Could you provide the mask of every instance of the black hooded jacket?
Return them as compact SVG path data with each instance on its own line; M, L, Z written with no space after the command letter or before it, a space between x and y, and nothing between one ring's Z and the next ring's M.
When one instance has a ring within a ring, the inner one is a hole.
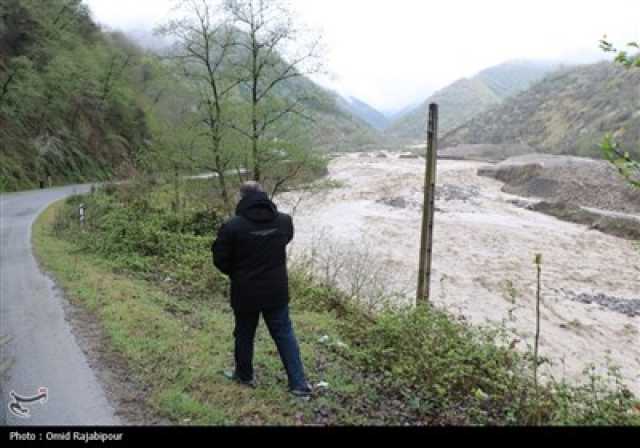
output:
M222 226L212 247L214 265L231 279L231 307L238 312L254 312L276 308L289 304L289 294L286 247L293 240L294 230L292 218L288 215L279 213L276 206L265 193L253 193L241 200L236 211L236 216Z

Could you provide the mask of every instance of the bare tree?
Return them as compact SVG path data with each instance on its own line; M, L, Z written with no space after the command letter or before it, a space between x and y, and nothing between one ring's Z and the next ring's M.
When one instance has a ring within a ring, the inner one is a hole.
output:
M233 123L229 125L250 141L250 155L252 166L252 176L255 181L262 182L264 178L264 165L278 159L283 151L274 143L285 133L286 125L292 115L310 119L304 112L304 103L307 93L304 88L297 88L295 80L319 72L321 68L321 45L319 36L294 26L293 13L279 0L225 0L225 8L233 19L233 23L239 32L239 58L236 62L238 79L249 96L250 122L246 128ZM292 167L285 177L297 176L299 169ZM278 191L284 182L279 178L274 188L274 192ZM300 160L299 166L305 162Z
M371 314L386 308L403 308L411 304L409 291L400 287L400 282L390 281L389 262L381 258L380 252L375 249L375 238L366 234L357 239L349 241L335 239L331 234L331 228L315 228L308 246L295 246L290 256L293 270L305 273L310 282L342 291L345 297L363 307Z
M194 82L202 100L198 107L204 112L202 122L211 146L213 157L213 166L206 167L214 172L226 207L231 210L231 201L227 184L226 174L230 167L231 159L223 147L225 104L241 81L238 77L228 76L228 72L233 65L229 61L236 45L235 38L236 34L230 25L224 9L209 0L181 0L175 9L184 15L159 29L161 34L175 38L176 43L170 57L178 61L185 77Z

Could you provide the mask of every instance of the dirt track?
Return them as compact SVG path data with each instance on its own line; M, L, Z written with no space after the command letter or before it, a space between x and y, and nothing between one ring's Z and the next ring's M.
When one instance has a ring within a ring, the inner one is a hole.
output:
M433 302L476 324L504 324L516 334L517 346L523 349L532 344L535 327L535 295L536 273L534 258L537 253L543 254L543 312L541 354L554 362L549 371L557 377L582 378L583 368L594 362L602 372L608 360L620 367L626 383L635 393L640 394L640 317L634 317L618 306L606 307L607 296L633 310L640 299L640 250L634 243L518 207L511 202L524 199L501 192L503 184L496 180L477 176L477 170L487 165L477 162L442 161L439 165L439 196L435 230ZM355 154L335 159L330 166L330 178L341 183L340 187L311 194L291 193L280 198L282 209L292 212L295 204L296 240L291 250L294 259L314 247L319 251L340 247L350 250L366 250L378 266L383 265L386 291L401 291L410 302L415 287L420 225L424 160L368 157ZM588 305L583 298L592 296L599 299Z

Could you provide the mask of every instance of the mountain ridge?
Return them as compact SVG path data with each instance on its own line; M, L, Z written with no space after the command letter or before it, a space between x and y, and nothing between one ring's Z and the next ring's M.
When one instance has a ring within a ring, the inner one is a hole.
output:
M102 28L93 19L87 6L77 3L73 8L64 0L51 0L42 4L24 0L5 0L1 6L0 23L0 191L13 191L35 187L44 180L50 180L54 185L104 180L129 176L158 162L162 138L173 138L170 131L158 123L161 115L167 123L175 123L180 110L194 109L198 101L186 86L157 55L139 46L123 33ZM313 120L302 124L300 132L314 149L321 151L343 151L375 144L380 140L380 133L363 120L339 107L337 99L307 77L301 77L281 84L281 95L302 93L304 110ZM64 19L65 27L55 21L56 13Z
M445 133L456 128L492 106L501 103L504 99L525 89L556 69L558 65L550 62L538 61L514 60L485 69L471 78L462 78L437 91L414 110L403 115L393 121L386 131L390 135L408 140L421 140L426 130L426 123L429 103L438 103L440 107L440 126L441 132Z
M377 130L383 130L390 124L390 120L380 111L364 101L356 97L350 95L345 97L345 96L338 94L339 97L338 102L338 106L353 114L364 121Z
M476 117L444 135L441 142L444 147L465 144L526 144L542 152L593 157L600 157L599 145L606 133L612 133L626 150L636 154L640 154L637 142L640 141L640 82L640 72L630 71L609 62L601 63L562 69L532 86L529 90L521 92L489 110L486 114Z

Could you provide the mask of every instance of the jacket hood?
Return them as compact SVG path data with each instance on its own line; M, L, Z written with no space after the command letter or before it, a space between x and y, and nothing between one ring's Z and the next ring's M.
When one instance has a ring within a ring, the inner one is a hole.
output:
M236 211L236 215L244 217L249 220L255 222L270 222L276 219L278 215L278 210L276 206L268 197L266 193L252 193L241 200L238 205Z

